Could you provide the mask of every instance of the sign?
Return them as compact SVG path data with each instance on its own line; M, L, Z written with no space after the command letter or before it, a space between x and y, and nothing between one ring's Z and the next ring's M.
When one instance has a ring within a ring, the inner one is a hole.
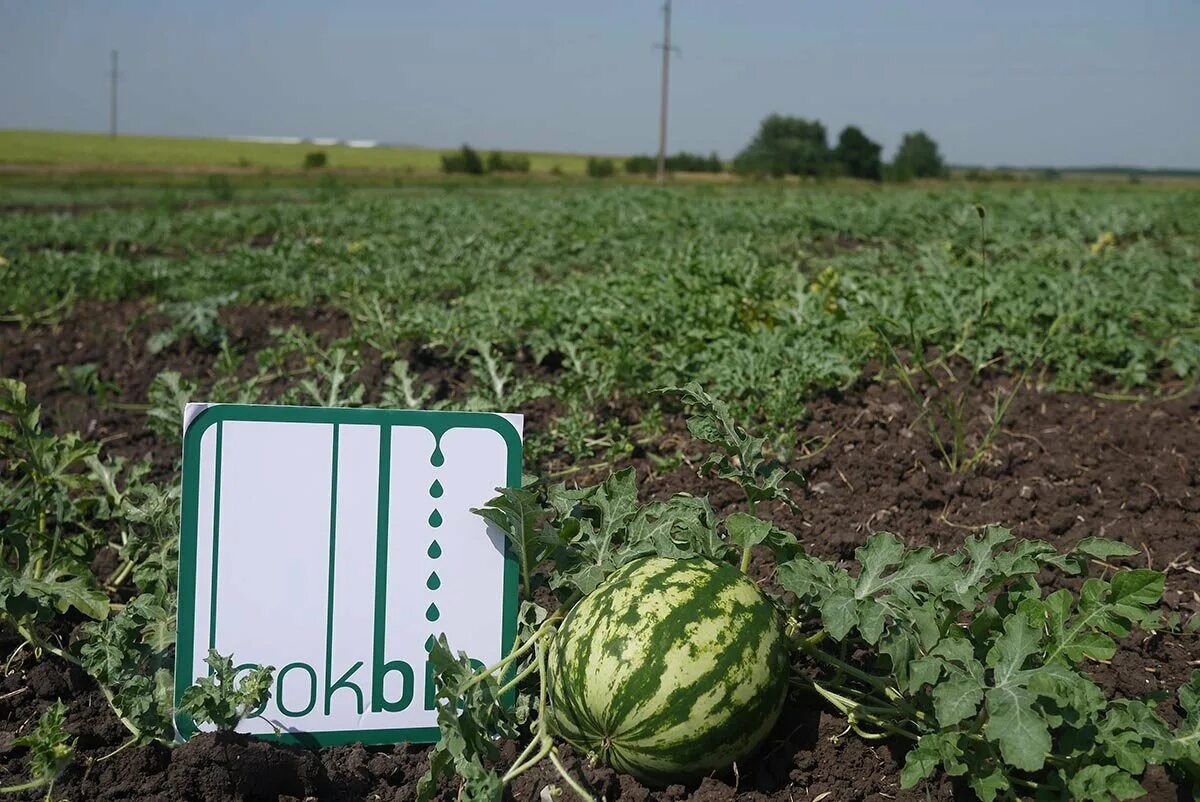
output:
M497 486L520 486L522 417L483 413L189 404L185 413L183 487L175 698L209 669L203 661L212 647L241 666L274 665L276 672L269 702L258 717L243 719L237 731L304 745L438 740L428 647L443 632L452 648L491 665L509 650L516 632L517 566L501 531L470 511L495 497ZM184 740L198 731L190 717L176 713L176 729Z

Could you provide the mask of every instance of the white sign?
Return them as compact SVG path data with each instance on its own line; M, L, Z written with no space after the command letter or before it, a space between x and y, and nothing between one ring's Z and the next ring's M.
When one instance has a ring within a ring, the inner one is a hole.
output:
M305 745L434 741L438 736L428 653L432 638L445 633L452 648L490 665L511 647L516 627L517 567L501 532L470 511L495 497L497 487L521 484L521 417L483 413L192 404L185 413L183 489L175 698L210 669L203 661L212 647L241 666L274 665L276 673L270 700L259 716L243 720L238 731ZM176 714L179 736L188 738L198 730L188 715Z

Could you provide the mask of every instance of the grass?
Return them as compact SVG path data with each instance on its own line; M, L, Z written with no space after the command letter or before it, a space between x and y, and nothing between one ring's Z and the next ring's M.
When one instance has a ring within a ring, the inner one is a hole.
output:
M152 168L168 170L300 170L306 153L319 150L327 153L330 168L350 170L440 172L442 153L452 150L394 147L354 148L342 145L321 146L308 143L286 144L235 141L216 139L122 135L114 139L105 134L20 130L0 130L0 164L76 168ZM549 173L556 167L567 175L584 175L588 154L527 153L534 173Z

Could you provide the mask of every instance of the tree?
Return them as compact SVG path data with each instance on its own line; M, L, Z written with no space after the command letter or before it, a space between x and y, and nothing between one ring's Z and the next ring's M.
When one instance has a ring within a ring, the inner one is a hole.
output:
M905 134L893 161L891 173L900 180L912 178L944 177L947 171L935 141L922 131Z
M825 127L818 121L773 114L763 120L755 137L735 159L734 165L737 172L778 176L790 174L816 176L828 174L832 167L831 153L827 143Z
M882 177L881 145L871 140L856 126L848 126L839 134L838 143L834 151L834 158L848 176L879 181Z
M464 173L478 175L485 173L485 163L478 153L467 144L463 144L459 151L455 153L442 155L441 159L443 172L450 173Z

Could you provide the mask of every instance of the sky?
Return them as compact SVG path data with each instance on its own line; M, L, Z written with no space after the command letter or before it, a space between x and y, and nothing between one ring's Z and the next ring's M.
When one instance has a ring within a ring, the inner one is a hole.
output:
M193 136L264 135L374 139L397 144L628 154L657 149L661 0L339 0L90 0L0 0L0 128L107 131L109 50L120 50L120 122L127 133ZM1200 169L1200 3L1195 0L908 0L783 1L674 0L672 38L682 51L672 59L669 148L732 156L751 139L761 117L775 112L822 120L833 142L843 126L856 123L891 154L905 131L926 130L952 164L1032 166L1115 165Z

